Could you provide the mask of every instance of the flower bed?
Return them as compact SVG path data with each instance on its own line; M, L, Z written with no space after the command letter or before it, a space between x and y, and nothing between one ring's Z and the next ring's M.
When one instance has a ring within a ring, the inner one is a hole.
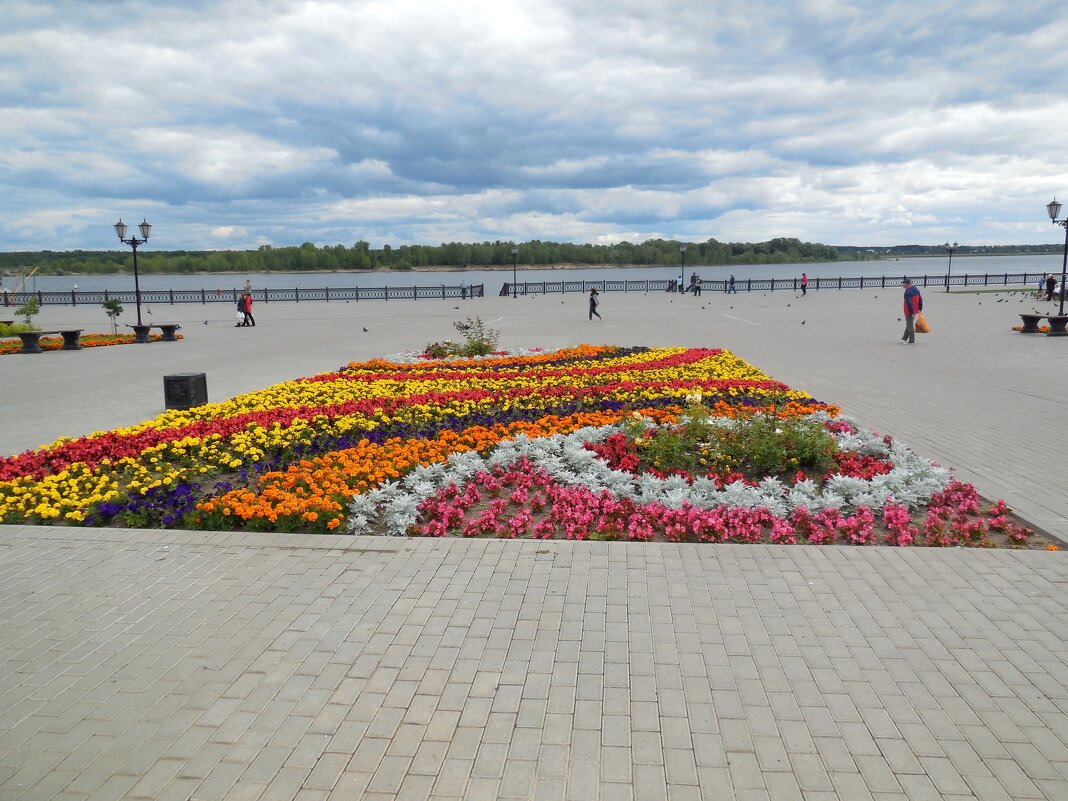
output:
M1003 504L985 507L973 490L899 444L864 431L838 415L838 409L770 378L727 351L717 349L584 347L483 358L433 360L424 355L350 364L335 372L289 382L222 402L164 414L144 424L57 443L0 461L0 522L18 522L435 536L556 537L636 540L994 545L1026 543L1030 533L1011 520Z
M81 337L79 341L83 348L87 348L131 344L135 342L135 334L86 334ZM22 349L22 343L20 339L0 340L0 355L19 354ZM62 337L52 336L44 336L39 339L40 348L46 351L62 349L64 343ZM150 334L150 341L162 341L162 334ZM183 336L179 333L175 337L182 340Z

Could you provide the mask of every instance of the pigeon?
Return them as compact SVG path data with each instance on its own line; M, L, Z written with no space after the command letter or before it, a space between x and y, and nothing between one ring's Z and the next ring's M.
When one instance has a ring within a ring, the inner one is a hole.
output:
M368 332L368 329L365 327L362 328L363 332Z

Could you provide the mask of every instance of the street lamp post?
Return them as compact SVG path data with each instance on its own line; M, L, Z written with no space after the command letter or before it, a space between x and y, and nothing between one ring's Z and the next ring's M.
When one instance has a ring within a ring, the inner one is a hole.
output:
M684 292L685 276L685 260L687 249L687 244L680 244L679 248L680 252L681 273L680 276L681 280L677 290L680 294Z
M513 263L513 280L512 284L513 290L513 299L517 298L517 288L516 267L518 250L518 246L513 244L511 248L511 251Z
M1047 205L1047 210L1052 223L1065 228L1065 244L1060 287L1060 299L1059 310L1055 323L1055 318L1049 317L1050 327L1049 335L1066 335L1065 327L1066 321L1064 314L1064 307L1066 292L1066 273L1068 273L1068 218L1058 219L1062 206L1055 199Z
M952 260L953 254L958 247L958 245L955 241L951 246L948 242L943 246L949 255L949 260L946 279L946 292L949 293L951 271L952 267Z
M138 227L141 235L140 240L136 236L126 239L127 226L120 219L114 226L117 236L123 243L131 246L133 251L135 286L135 295L138 327L142 325L141 308L141 297L139 287L139 278L137 256L137 248L148 241L152 226L144 220Z

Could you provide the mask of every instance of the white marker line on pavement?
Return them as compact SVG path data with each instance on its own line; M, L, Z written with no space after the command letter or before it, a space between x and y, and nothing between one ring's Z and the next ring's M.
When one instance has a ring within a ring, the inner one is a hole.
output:
M727 318L759 327L762 324L741 318L735 317L731 315L723 313L722 316L727 317Z

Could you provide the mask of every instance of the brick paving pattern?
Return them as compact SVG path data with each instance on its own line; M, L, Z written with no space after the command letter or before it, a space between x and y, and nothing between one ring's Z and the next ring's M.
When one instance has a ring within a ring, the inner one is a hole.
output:
M0 532L0 798L9 799L593 799L1068 799L1068 614L1063 605L1068 558L1062 553L867 548L416 540L8 527Z

